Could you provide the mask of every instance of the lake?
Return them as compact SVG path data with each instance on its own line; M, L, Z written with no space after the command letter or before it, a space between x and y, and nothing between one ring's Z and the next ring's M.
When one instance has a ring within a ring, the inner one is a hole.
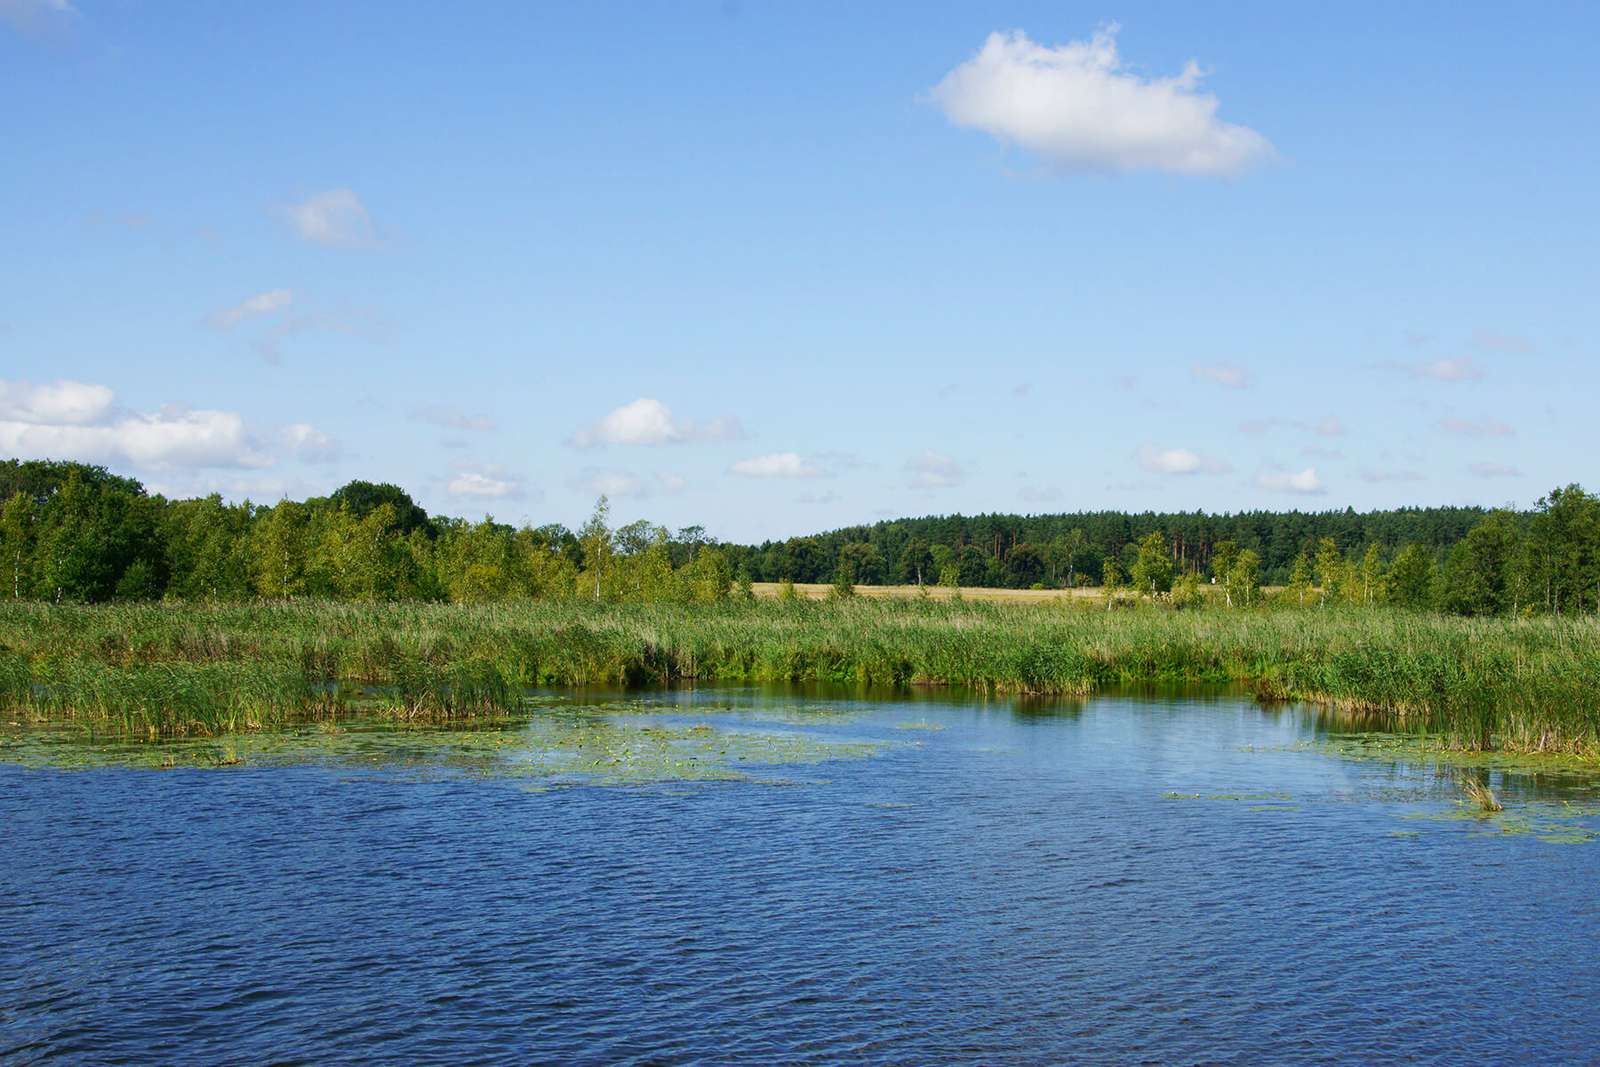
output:
M1600 842L1600 780L1587 773L1445 766L1386 738L1346 738L1303 707L1264 708L1230 693L1111 694L1079 702L715 688L681 692L541 694L531 720L457 734L362 727L187 745L91 746L66 733L10 728L0 749L0 1061L30 1062L613 1062L1158 1063L1591 1061L1600 1045ZM1483 817L1462 804L1461 775L1490 783L1507 810Z

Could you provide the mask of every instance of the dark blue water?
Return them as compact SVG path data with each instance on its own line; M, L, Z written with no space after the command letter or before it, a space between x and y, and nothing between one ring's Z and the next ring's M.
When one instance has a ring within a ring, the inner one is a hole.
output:
M1455 788L1429 765L1353 760L1292 746L1316 732L1308 715L1231 701L1103 698L1079 707L873 702L816 730L887 743L873 757L785 770L796 784L696 783L528 791L518 780L329 767L66 771L0 767L0 1060L11 1062L809 1062L988 1063L1595 1062L1600 1043L1600 844L1557 844L1474 820L1415 818L1452 814ZM1590 785L1495 776L1508 808L1594 800ZM726 691L672 699L757 706L772 698Z

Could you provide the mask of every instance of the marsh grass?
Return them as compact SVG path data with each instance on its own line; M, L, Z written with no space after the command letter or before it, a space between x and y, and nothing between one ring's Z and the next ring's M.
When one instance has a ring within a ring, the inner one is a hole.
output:
M1068 601L1024 604L858 598L835 601L769 600L697 606L531 602L479 605L275 602L82 606L11 603L0 606L0 704L11 717L153 736L221 734L309 720L335 721L353 711L417 723L466 721L516 712L534 686L816 682L898 687L938 685L1005 693L1085 695L1113 685L1174 682L1243 683L1262 700L1309 700L1378 729L1428 734L1464 750L1600 754L1600 625L1585 619L1475 620L1376 610L1173 611L1146 607L1110 612Z
M1485 814L1492 814L1505 810L1492 789L1484 782L1470 778L1464 778L1459 783L1468 803L1477 810Z

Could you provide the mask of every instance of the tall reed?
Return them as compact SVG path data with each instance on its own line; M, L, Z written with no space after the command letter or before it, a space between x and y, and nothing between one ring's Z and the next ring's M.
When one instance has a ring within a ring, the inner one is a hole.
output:
M654 685L694 680L748 682L817 681L889 686L948 685L999 691L1085 694L1108 685L1163 681L1232 682L1249 686L1263 699L1309 700L1373 715L1395 728L1439 733L1461 747L1600 753L1600 624L1585 619L1473 620L1376 609L1174 611L1156 608L1109 612L1067 602L1035 605L855 598L831 602L757 601L698 606L529 602L480 605L326 603L136 604L93 607L10 603L0 606L0 702L16 715L91 722L132 731L188 732L260 725L340 712L358 685L379 708L400 716L446 718L505 711L530 687L605 684Z

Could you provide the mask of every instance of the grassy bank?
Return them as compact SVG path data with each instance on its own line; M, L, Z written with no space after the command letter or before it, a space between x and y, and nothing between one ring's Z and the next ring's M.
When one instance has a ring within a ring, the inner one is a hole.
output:
M827 681L888 685L954 685L1002 691L1085 694L1105 685L1159 681L1243 682L1264 698L1320 701L1373 716L1380 725L1439 733L1460 747L1600 754L1600 625L1584 620L1470 620L1372 610L1176 611L1152 608L1111 612L1074 604L941 603L858 599L844 602L739 602L708 606L524 603L478 606L325 603L153 604L96 607L7 604L0 608L0 700L9 718L75 722L129 733L169 735L247 729L339 714L357 703L396 717L436 721L505 710L530 686L699 681Z

